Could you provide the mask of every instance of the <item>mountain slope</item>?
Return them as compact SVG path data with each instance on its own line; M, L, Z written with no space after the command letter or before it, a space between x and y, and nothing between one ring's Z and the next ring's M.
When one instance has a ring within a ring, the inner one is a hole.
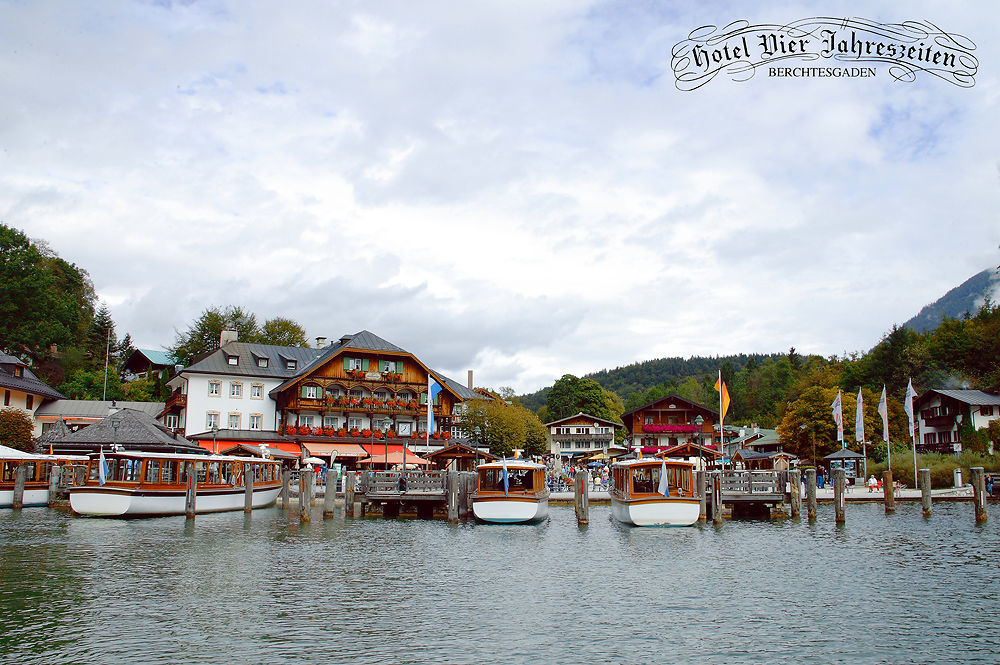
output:
M922 308L919 313L903 325L921 334L936 329L944 316L955 319L963 318L966 314L974 314L981 308L987 297L994 299L1000 286L1000 272L989 270L984 270L949 291L936 301Z

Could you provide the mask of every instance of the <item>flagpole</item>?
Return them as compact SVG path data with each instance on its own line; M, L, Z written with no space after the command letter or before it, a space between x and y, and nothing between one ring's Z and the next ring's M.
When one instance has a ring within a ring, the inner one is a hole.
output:
M723 385L721 377L721 368L718 371L719 399L720 427L720 446L722 469L725 472L725 459L724 424L723 395Z

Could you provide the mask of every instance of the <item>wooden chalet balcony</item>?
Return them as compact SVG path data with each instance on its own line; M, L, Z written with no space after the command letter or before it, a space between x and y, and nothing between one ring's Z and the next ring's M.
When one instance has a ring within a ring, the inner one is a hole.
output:
M924 453L955 454L955 444L961 446L960 442L956 441L952 441L950 442L922 443L918 442L916 445L917 452Z
M939 428L949 428L954 426L956 417L953 413L946 415L941 415L924 418L923 422L925 427L938 429Z
M614 435L609 433L610 434L552 434L550 439L554 442L569 441L585 441L610 442L614 440Z
M336 398L313 399L297 396L292 399L287 408L294 409L325 411L356 412L391 414L417 415L426 414L426 404L417 403L414 407L408 402L404 405L372 401L366 405L362 399L359 403L349 402L344 402ZM449 417L450 413L442 413L441 406L437 405L433 408L434 417Z
M165 403L164 412L169 412L175 409L186 408L186 394L182 393L179 389L175 389Z

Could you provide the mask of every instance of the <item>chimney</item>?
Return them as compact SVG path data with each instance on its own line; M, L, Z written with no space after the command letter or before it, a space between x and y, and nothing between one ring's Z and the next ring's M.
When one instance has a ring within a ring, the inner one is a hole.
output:
M473 374L473 370L468 370L468 387L469 391L474 389Z
M351 340L354 336L346 335L348 336L341 337L339 341L339 345L344 345L351 341Z
M318 336L317 338L316 336L316 344L317 348L322 348L326 346L327 338L322 336Z
M233 330L222 330L220 337L220 347L223 347L229 343L234 342L238 340L238 335L237 331Z
M109 407L109 411L108 416L112 415L116 413L120 410L118 406L117 408L116 400L112 400L110 405Z

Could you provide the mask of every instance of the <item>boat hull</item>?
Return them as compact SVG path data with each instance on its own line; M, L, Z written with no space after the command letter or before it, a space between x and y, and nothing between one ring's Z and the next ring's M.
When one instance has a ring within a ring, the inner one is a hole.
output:
M27 507L48 506L49 493L48 489L33 489L25 488L23 495L22 506ZM13 490L0 490L0 508L11 508L13 504Z
M186 514L186 492L173 490L164 491L98 487L80 487L70 491L70 505L74 512L82 515L108 517L132 517L182 515ZM206 490L198 492L195 503L197 514L238 510L245 508L244 490L240 488L231 490ZM252 505L254 509L268 506L274 503L281 489L277 487L254 489Z
M473 498L473 514L477 520L490 523L529 523L541 521L548 517L548 498L536 499L514 499L502 497L498 498Z
M694 524L699 520L700 502L696 499L687 499L667 497L626 501L612 496L612 514L615 519L626 524L637 526L689 526Z

